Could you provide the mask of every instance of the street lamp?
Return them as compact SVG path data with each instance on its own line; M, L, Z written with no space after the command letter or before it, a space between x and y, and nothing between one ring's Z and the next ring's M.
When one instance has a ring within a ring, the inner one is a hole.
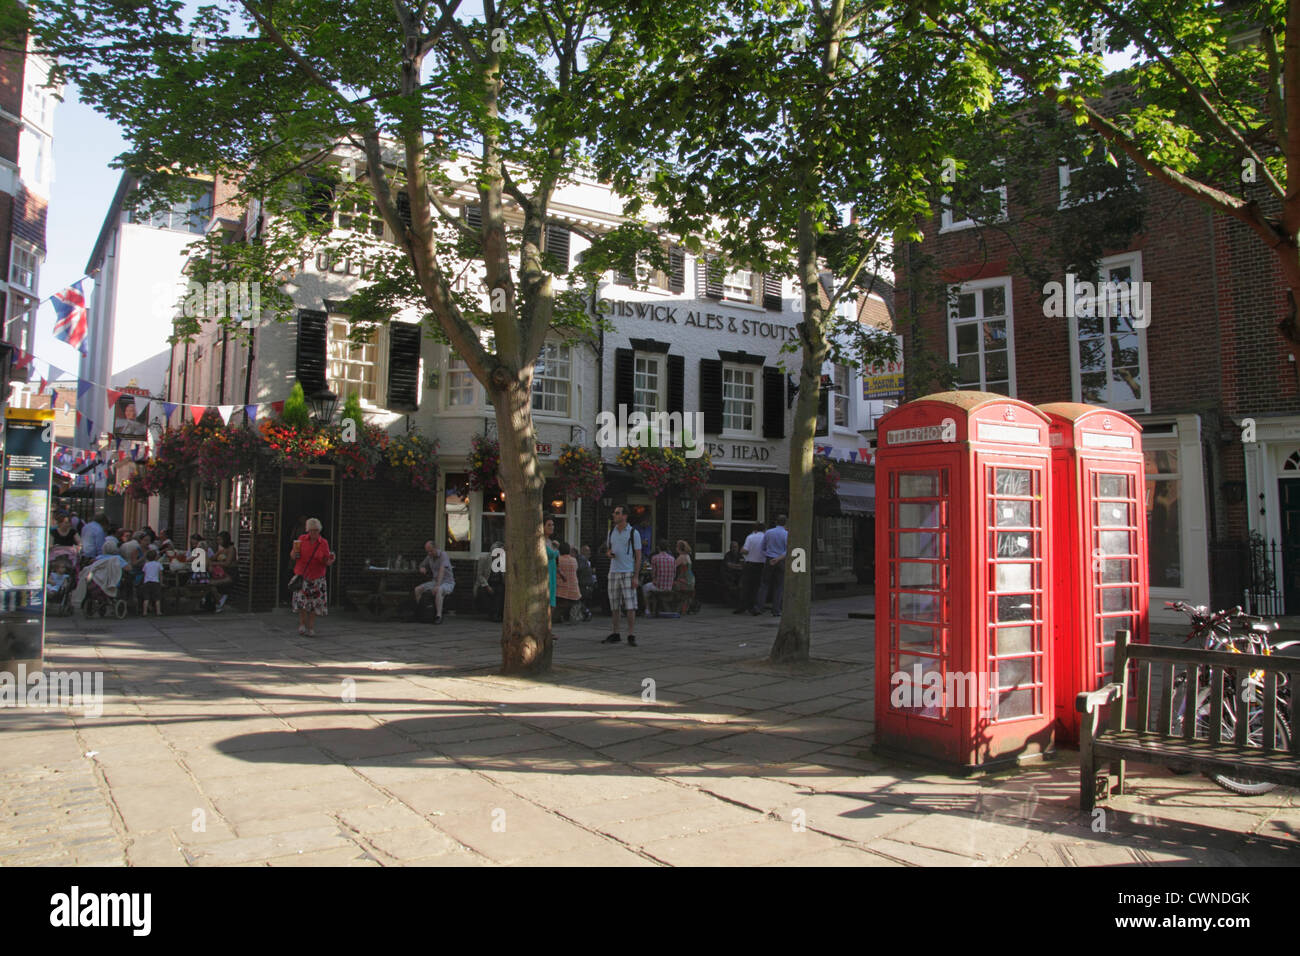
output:
M311 395L309 399L313 414L318 424L326 424L331 423L338 398L327 386Z

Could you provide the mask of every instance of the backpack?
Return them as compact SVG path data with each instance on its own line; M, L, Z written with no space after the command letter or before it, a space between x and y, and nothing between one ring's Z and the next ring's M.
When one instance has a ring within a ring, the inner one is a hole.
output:
M627 554L634 554L634 540L639 537L639 532L634 528L629 525L628 528L629 532L627 540ZM612 528L607 534L606 550L612 553Z

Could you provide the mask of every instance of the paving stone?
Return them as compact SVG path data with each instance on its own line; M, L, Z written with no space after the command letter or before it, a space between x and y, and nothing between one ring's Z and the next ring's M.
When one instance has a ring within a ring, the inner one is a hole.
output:
M840 842L813 832L795 832L789 824L765 820L757 820L749 823L690 836L683 836L646 843L642 850L656 860L675 866L750 866L789 860L841 846Z
M263 861L294 854L300 850L304 852L355 846L353 842L341 833L337 827L320 827L306 830L282 832L259 836L238 838L193 848L189 851L195 865L227 865L237 863Z

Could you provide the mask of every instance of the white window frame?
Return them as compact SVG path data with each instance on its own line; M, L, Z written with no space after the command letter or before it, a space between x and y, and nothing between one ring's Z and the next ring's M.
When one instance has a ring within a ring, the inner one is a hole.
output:
M1142 399L1117 403L1110 401L1112 355L1109 317L1103 317L1106 324L1103 337L1107 356L1106 369L1107 393L1105 399L1090 400L1091 403L1121 411L1133 411L1149 413L1151 409L1151 388L1146 328L1135 328L1139 343L1139 364L1143 394ZM1130 282L1143 282L1141 251L1103 258L1099 263L1099 275L1095 281L1100 284L1108 281L1111 270L1128 265L1131 270ZM1081 375L1077 317L1070 307L1069 328L1073 400L1077 402L1084 401L1081 397Z
M978 223L972 218L954 221L951 194L945 194L941 199L941 213L939 234L951 232L974 227ZM1008 191L1004 176L1002 183L995 187L981 189L985 193L998 192L1000 199L1000 212L995 222L1005 222L1008 217ZM997 164L1002 165L1000 159Z
M39 286L40 268L41 263L39 255L35 247L23 240L14 237L11 246L10 267L8 281L10 286L32 297L36 297ZM30 284L25 284L14 277L15 269L19 266L16 260L20 257L30 258L31 266L30 272L31 276Z
M852 405L850 398L852 391L851 387L852 371L846 363L832 363L831 377L832 381L831 392L831 406L828 410L829 416L828 427L832 429L847 430L852 430ZM841 406L844 412L844 423L840 424L836 419ZM837 374L842 371L843 375L842 381L836 382Z
M757 437L761 421L761 377L758 366L724 362L722 374L723 429L720 435L727 438L747 439ZM751 383L753 395L751 401L750 428L744 429L727 427L727 374L738 372L748 374L752 379Z
M762 290L762 275L754 270L739 269L726 272L723 279L723 301L753 305L756 301L756 290ZM740 281L741 277L747 277L748 285Z
M765 489L743 486L728 486L710 487L710 491L722 492L724 496L723 517L720 521L716 520L695 518L697 523L702 520L711 523L719 523L723 526L722 545L724 550L720 552L697 552L694 556L695 560L720 560L729 548L730 539L727 532L735 522L733 515L733 492L755 492L757 496L756 508L759 516L765 514ZM744 533L739 536L741 545L749 532L747 527ZM746 526L752 526L754 520L746 519ZM736 534L732 529L732 537Z
M369 365L375 369L374 398L369 400L363 395L359 396L363 408L379 410L386 408L387 356L388 337L386 327L377 327L374 331L375 360ZM335 335L335 323L341 322L350 328L351 323L347 316L335 313L329 315L327 321L326 378L328 387L337 394L340 404L347 399L349 391L344 381L334 379L329 367L333 362L342 361L352 364L367 364L354 359L337 359L332 353L332 347L338 340Z
M531 407L534 415L567 419L572 417L574 390L574 365L575 353L571 344L562 342L546 342L538 358L533 377L534 387L531 400ZM550 395L559 396L560 392L547 393L543 391L539 394L536 386L541 382L559 382L563 384L563 395L564 407L562 411L539 408L537 402L539 397ZM550 375L537 375L537 369L550 369L550 365L546 364L546 355L548 351L560 352L562 350L568 354L562 359L558 358L554 361L563 361L568 366L568 374L563 378Z
M632 411L641 411L645 413L666 411L667 401L666 381L667 377L667 355L660 353L638 352L634 353L634 406ZM648 409L642 406L637 397L640 393L648 391L637 386L638 366L643 361L654 361L656 366L656 388L657 404L654 409Z
M480 406L479 397L478 382L464 359L448 347L447 356L447 365L442 392L442 408L447 411L476 409ZM460 391L464 389L465 385L458 385L453 389L453 376L467 376L470 401L453 404L451 400L453 390Z
M1013 291L1011 276L1001 276L987 279L975 280L949 287L951 296L972 293L976 294L977 314L974 318L958 319L950 313L947 318L949 343L949 360L952 364L957 365L957 326L968 324L982 325L987 319L982 313L983 303L982 290L994 287L1003 286L1006 305L1005 317L1007 342L1008 382L1008 396L1013 398L1017 395L1016 378ZM979 335L980 347L980 390L987 391L986 384L988 380L986 367L983 336Z

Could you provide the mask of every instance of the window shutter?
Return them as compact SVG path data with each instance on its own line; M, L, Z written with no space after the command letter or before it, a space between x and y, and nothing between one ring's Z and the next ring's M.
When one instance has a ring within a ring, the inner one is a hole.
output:
M462 207L462 215L467 225L471 228L476 230L481 228L482 221L481 216L481 210L479 204L473 204Z
M700 359L700 408L704 416L704 430L706 434L721 434L723 425L722 379L723 364L721 360Z
M306 200L306 207L305 211L307 222L314 226L320 226L330 222L333 214L334 191L332 185L326 180L311 178L305 190Z
M296 376L307 397L326 388L326 364L328 329L327 312L301 309L298 313Z
M566 227L554 224L548 224L546 228L545 242L547 254L552 257L559 272L567 272L569 267L570 245L570 230Z
M685 251L679 247L672 247L669 252L669 290L676 293L683 293L685 289Z
M635 404L634 375L634 351L630 349L616 349L615 356L614 381L614 402L616 406L624 406L630 414Z
M822 436L829 435L830 421L829 412L830 388L820 384L819 379L817 417L815 424L815 435Z
M616 267L615 272L615 283L619 285L634 287L636 283L635 275L627 273Z
M684 411L684 356L669 354L667 358L667 412L672 413L680 413Z
M412 412L419 409L419 377L422 325L402 322L389 322L389 361L387 405L389 409Z
M768 438L785 438L785 376L779 368L764 366L763 371L763 437Z
M697 258L696 286L698 295L713 299L722 300L724 293L724 276L722 272L721 265L716 256L702 255Z
M405 190L401 190L396 195L396 204L399 217L402 222L405 226L410 227L412 223L412 215L411 204L409 195Z
M772 311L781 311L783 306L782 287L782 281L780 275L764 275L762 283L762 302L765 309Z

